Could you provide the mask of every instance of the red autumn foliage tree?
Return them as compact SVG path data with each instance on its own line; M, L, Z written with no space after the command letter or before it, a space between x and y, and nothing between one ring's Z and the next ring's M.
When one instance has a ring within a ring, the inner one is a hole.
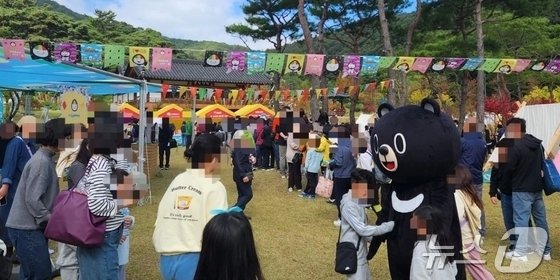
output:
M485 111L497 114L502 116L504 124L508 120L513 117L518 108L517 104L511 100L510 96L505 94L496 94L485 99Z

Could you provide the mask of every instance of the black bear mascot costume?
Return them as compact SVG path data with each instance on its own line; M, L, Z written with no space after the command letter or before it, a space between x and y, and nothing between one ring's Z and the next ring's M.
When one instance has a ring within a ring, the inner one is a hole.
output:
M406 106L395 109L390 104L382 104L378 109L378 118L371 133L371 145L376 166L393 181L382 188L382 211L379 215L378 224L390 220L395 221L395 228L391 233L372 239L368 259L372 258L383 241L387 241L388 260L392 280L410 280L410 270L414 245L417 240L416 230L410 228L410 221L413 213L420 205L429 205L440 208L444 214L444 227L450 229L455 245L455 260L463 260L461 253L462 247L460 227L454 199L454 189L447 181L448 176L452 174L460 155L460 136L455 124L451 118L440 111L440 106L435 100L424 99L420 106L414 105ZM457 263L457 279L466 279L464 265Z

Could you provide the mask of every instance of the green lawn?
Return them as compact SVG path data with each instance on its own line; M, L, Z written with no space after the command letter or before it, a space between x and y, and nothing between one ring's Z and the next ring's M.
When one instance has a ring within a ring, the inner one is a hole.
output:
M296 192L288 193L286 189L286 180L281 178L276 171L257 171L254 184L254 197L247 209L247 214L252 217L252 223L262 268L267 279L297 280L306 279L343 279L333 268L335 245L339 229L331 223L336 217L336 208L320 198L313 201L305 200L298 197ZM151 182L153 193L153 203L140 207L136 207L131 211L136 218L136 226L131 235L131 258L127 269L128 279L159 279L159 260L152 244L152 233L159 200L172 179L186 168L187 164L182 157L182 148L172 151L172 169L161 172L163 177L154 178ZM559 236L560 232L560 223L557 219L560 208L560 194L545 198L547 207L553 246L552 261L542 264L530 274L504 274L497 272L494 266L494 260L500 237L504 233L500 207L492 205L486 194L484 201L487 206L487 222L488 232L484 245L488 252L484 257L489 263L488 267L497 279L560 279L560 254L557 250L560 246ZM370 264L374 279L389 279L385 247L383 246ZM231 179L231 167L225 167L222 171L222 180L228 191L229 203L234 205L237 195L234 184Z

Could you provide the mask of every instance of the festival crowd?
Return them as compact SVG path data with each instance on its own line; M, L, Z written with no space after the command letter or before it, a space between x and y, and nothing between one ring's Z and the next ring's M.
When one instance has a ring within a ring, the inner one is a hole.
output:
M356 259L350 273L338 270L338 266L346 264L347 259L336 260L337 271L352 279L372 279L368 263L368 243L375 237L392 232L396 224L392 221L377 224L368 221L368 211L379 214L384 197L381 188L392 182L372 160L379 151L372 150L371 127L339 123L337 118L322 111L317 119L310 119L302 109L297 113L286 106L273 118L237 118L231 122L214 123L210 120L181 123L181 144L185 146L184 156L192 166L174 178L159 203L153 235L153 244L159 256L162 279L264 279L259 260L250 223L245 211L253 197L252 185L255 177L266 172L278 172L284 183L287 192L297 192L301 199L314 200L321 196L338 208L333 224L339 228L338 246L350 243ZM114 194L114 185L130 184L131 160L125 151L138 141L138 125L135 121L128 132L123 133L124 122L117 112L102 112L88 126L65 124L64 119L54 119L42 124L33 121L7 122L1 125L2 153L1 158L2 185L0 189L0 237L6 246L5 261L20 265L20 279L49 279L58 274L64 279L125 279L125 267L128 262L129 234L135 223L127 204L121 204ZM493 165L490 193L492 203L501 205L505 229L535 225L548 231L546 212L542 196L541 167L532 163L542 161L541 140L527 133L525 120L514 118L506 126L495 149L508 149L508 158ZM488 155L487 144L481 133L476 132L472 123L467 121L462 129L460 164L455 168L456 188L454 196L460 224L463 248L482 247L486 231L484 208L482 201L483 167ZM62 203L57 199L63 191L71 191L83 196L86 207L92 216L103 218L102 241L94 246L71 245L59 241L57 258L53 264L48 244L49 226L55 226L53 208ZM424 239L419 239L412 253L410 279L452 279L461 274L454 258L442 258L440 268L427 269L424 253L437 250L429 246L430 238L441 244L450 236L438 221L441 215L434 207L420 207L414 211L411 223ZM173 135L176 128L164 118L161 127L154 125L150 137L159 147L159 167L163 170L170 168L170 149L179 146ZM238 195L236 203L229 206L225 187L218 174L224 150L228 152ZM466 271L475 279L495 279L482 263L473 262L465 265ZM527 261L528 249L516 245L516 240L512 234L507 256L515 261ZM481 260L480 251L470 250L463 253L465 260ZM545 260L551 260L551 247L548 241L542 251L535 252ZM59 178L67 183L59 187Z

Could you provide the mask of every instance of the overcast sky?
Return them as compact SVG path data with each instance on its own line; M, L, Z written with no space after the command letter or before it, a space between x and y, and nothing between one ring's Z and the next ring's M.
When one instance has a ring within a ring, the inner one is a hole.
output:
M244 18L240 7L245 1L239 0L133 0L53 0L76 12L92 16L96 9L114 11L117 16L117 20L126 22L134 26L146 28L151 28L160 32L165 36L175 38L201 41L205 40L222 42L233 44L244 45L241 40L225 32L225 26L234 23L244 23ZM254 49L261 49L272 48L272 44L267 41L259 41L254 43L250 39L249 46Z

